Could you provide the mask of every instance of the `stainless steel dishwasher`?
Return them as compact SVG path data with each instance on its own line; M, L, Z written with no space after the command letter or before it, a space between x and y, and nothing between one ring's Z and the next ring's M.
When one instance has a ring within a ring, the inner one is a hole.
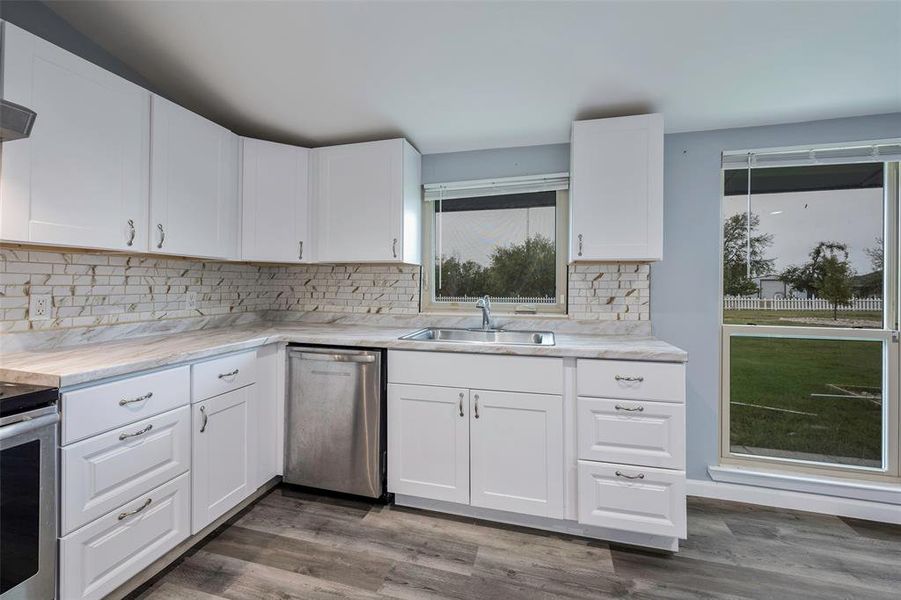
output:
M289 375L286 419L285 482L293 484L375 498L385 497L386 467L386 414L382 351L293 346L288 348Z

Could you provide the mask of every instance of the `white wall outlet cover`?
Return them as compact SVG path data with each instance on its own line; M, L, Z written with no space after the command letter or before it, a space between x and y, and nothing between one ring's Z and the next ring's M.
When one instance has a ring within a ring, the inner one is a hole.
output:
M186 293L186 309L192 310L197 308L197 292L190 291Z
M51 319L52 305L52 299L50 295L31 295L29 301L29 320L35 321L42 320L47 320Z

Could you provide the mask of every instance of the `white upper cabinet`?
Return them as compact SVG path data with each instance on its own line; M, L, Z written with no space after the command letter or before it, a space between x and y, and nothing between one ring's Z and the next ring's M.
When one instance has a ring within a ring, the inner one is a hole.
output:
M421 220L421 156L404 138L313 149L313 219L316 238L316 261L328 263L361 262L390 262L419 264L421 260L420 236Z
M103 249L147 251L148 170L150 93L137 86L8 23L3 23L3 98L35 110L37 117L30 137L3 143L0 182L0 239L8 241Z
M188 256L238 259L239 208L238 191L239 163L239 141L237 136L226 129L154 94L152 101L151 126L150 249L154 252Z
M660 113L636 116L574 122L572 127L570 204L571 208L570 261L602 261L623 260L652 261L662 259L663 225L663 119Z
M310 216L308 164L310 149L259 140L242 138L242 248L241 257L246 260L281 262L309 262L313 249L310 240Z

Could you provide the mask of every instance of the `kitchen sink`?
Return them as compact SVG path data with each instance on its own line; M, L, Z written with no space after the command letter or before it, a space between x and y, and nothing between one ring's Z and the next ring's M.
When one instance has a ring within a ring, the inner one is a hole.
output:
M553 332L535 331L495 330L452 328L426 328L411 333L400 338L402 340L444 342L479 344L497 344L543 346L552 346L556 344Z

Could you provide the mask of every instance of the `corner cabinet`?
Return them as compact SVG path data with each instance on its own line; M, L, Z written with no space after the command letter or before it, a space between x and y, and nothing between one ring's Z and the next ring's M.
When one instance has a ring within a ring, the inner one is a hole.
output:
M635 116L572 122L570 200L570 261L654 261L662 259L663 228L663 118L659 113Z
M420 264L421 260L421 156L404 138L382 141L317 148L312 151L313 187L313 219L316 235L316 261L328 263L368 262Z
M36 111L37 117L30 137L2 144L2 176L0 180L0 238L4 241L143 252L147 250L147 220L150 93L145 90L19 28L3 22L2 97Z
M239 209L238 190L239 168L239 139L232 132L154 94L152 99L151 122L150 252L187 256L238 259Z
M247 260L288 263L309 262L313 250L310 237L309 168L310 149L246 138L242 138L242 177L241 190L242 222L241 258Z

